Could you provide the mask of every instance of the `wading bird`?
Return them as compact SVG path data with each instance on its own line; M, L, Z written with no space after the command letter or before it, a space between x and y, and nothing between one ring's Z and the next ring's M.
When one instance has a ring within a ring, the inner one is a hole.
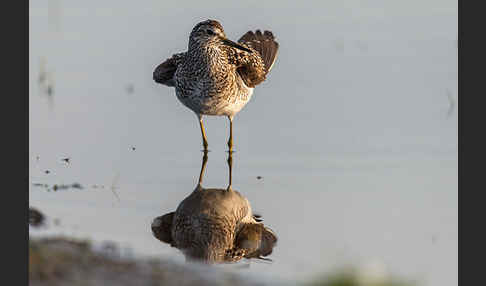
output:
M153 73L153 79L158 83L175 88L175 92L178 99L198 116L204 149L207 150L208 145L203 124L203 115L227 116L230 122L230 134L228 142L228 146L231 152L233 147L232 130L233 117L247 104L252 95L254 87L265 80L275 61L279 45L270 31L248 31L236 43L228 39L225 34L222 25L216 20L207 20L197 24L190 34L187 52L177 53L157 66Z

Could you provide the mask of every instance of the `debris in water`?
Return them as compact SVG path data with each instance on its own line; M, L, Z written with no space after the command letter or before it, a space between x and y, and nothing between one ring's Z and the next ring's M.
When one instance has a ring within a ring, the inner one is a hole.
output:
M118 201L119 203L120 201L120 199L117 193L116 192L117 187L116 185L118 181L120 175L118 172L113 180L112 184L110 188L113 193L117 199Z
M433 244L436 244L438 239L437 235L432 235L432 239L431 239Z
M38 183L34 183L33 186L40 187L48 188L48 185L46 184Z
M78 183L74 183L70 185L60 184L61 185L54 184L52 188L54 191L61 190L66 190L70 188L77 189L83 189L82 185Z
M71 188L74 189L83 189L83 187L81 184L77 183L72 183L74 184L56 184L52 185L52 190L55 191L62 190L66 190ZM33 183L32 185L36 187L42 187L46 189L49 193L50 189L48 184L38 183Z
M263 178L262 176L257 176L256 178L259 180Z
M54 91L53 92L53 87L52 85L48 85L47 88L47 92L48 96L52 96L52 95Z
M126 86L126 90L128 94L132 94L134 91L134 86L133 84L129 84Z
M64 158L61 160L69 164L70 162L70 158Z
M47 79L46 92L48 96L52 96L54 93L54 82L53 77L51 73L47 73Z
M79 189L83 189L83 187L78 183L73 183L71 186L71 188Z
M449 107L447 112L446 117L449 118L451 117L454 111L455 107L455 101L453 96L452 95L451 91L448 89L446 89L446 95L448 99L449 103Z
M33 226L34 227L39 227L44 224L45 217L41 212L34 208L30 207L29 208L29 225Z

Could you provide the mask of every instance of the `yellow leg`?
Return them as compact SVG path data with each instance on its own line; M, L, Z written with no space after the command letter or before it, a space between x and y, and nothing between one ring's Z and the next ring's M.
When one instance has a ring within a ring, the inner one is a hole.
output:
M204 153L203 157L202 164L199 177L198 186L199 189L202 189L202 183L204 175L204 173L208 158L208 152L209 151L205 150L202 152Z
M229 168L229 184L227 188L227 191L232 191L232 159L232 151L229 151L228 154L228 160L227 160Z
M230 136L228 142L229 152L231 152L233 148L233 137L232 126L232 122L233 118L232 117L228 117L230 121Z
M199 118L200 127L202 136L204 150L207 151L208 149L208 144L204 128L203 124L203 120L201 115Z

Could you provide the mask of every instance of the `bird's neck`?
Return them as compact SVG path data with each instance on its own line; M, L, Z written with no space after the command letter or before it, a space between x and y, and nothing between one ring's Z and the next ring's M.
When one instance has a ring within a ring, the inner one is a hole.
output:
M204 64L207 66L211 66L218 65L224 62L225 56L224 50L218 45L209 43L203 44L195 42L189 44L188 52L193 60L198 61L202 64Z

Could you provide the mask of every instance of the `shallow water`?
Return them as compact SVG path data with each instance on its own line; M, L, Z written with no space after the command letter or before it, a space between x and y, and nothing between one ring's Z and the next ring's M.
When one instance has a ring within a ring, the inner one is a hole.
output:
M249 29L272 29L280 44L279 56L266 82L256 88L252 100L234 119L233 187L248 198L253 208L278 235L279 241L271 256L273 263L253 263L246 271L264 278L292 281L305 280L343 265L385 265L389 272L421 281L423 285L457 285L457 130L457 1L410 1L399 3L384 1L347 1L292 3L246 1L232 4L221 1L205 4L153 1L85 1L77 3L30 1L29 104L30 205L61 221L33 234L59 233L101 241L114 240L142 255L167 256L183 261L182 253L155 240L150 229L152 219L175 208L196 187L201 161L201 140L196 117L177 100L173 89L156 84L152 79L152 70L171 54L186 49L189 31L198 21L213 17L221 22L228 36L235 40ZM205 182L206 187L225 188L227 183L226 146L229 125L225 118L205 117L210 150ZM54 92L49 97L38 83L42 57L46 61L45 69L50 72ZM84 189L50 190L32 184L69 185L79 182Z

